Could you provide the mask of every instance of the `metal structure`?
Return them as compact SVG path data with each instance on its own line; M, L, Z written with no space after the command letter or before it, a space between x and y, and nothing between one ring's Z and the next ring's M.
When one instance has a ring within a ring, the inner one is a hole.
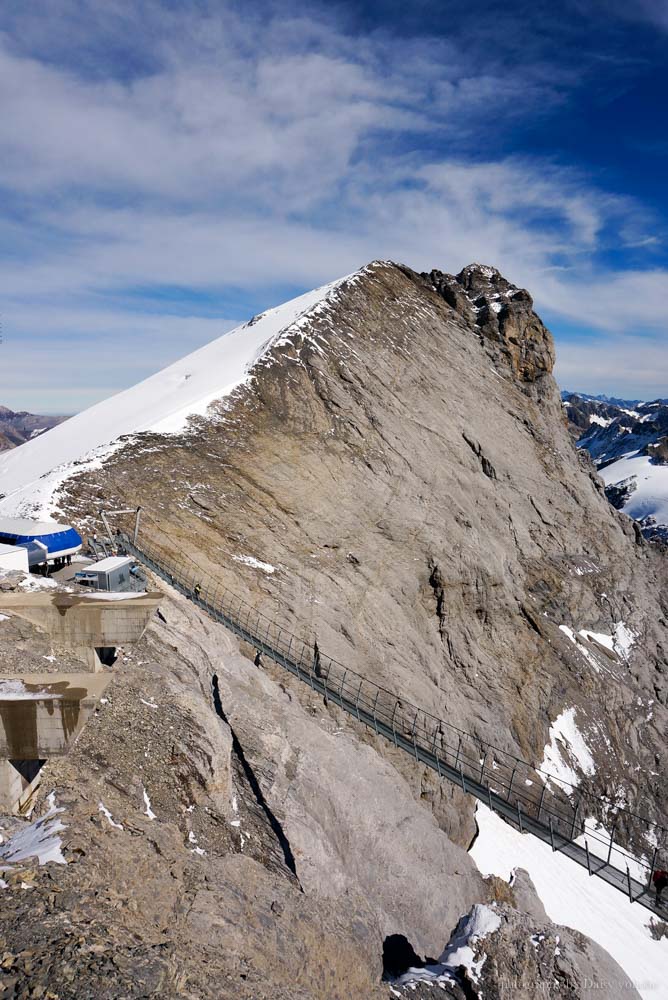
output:
M108 516L119 516L131 514L135 514L135 522L133 536L133 541L135 545L137 544L139 529L142 507L138 506L138 508L113 510L100 510L99 513L105 529L110 546L113 550L115 544L108 518Z
M586 800L574 799L575 787L566 792L559 781L530 764L424 711L325 655L321 650L280 626L201 571L191 559L190 566L167 559L163 551L142 540L142 545L119 533L125 550L190 599L212 617L312 688L327 701L334 703L369 728L494 810L519 830L536 836L627 896L658 915L665 916L666 911L656 906L651 881L653 871L668 867L668 829L623 809L617 809L615 825L610 835L587 819ZM615 833L628 840L631 833L642 831L645 841L655 845L652 858L639 860L615 838Z

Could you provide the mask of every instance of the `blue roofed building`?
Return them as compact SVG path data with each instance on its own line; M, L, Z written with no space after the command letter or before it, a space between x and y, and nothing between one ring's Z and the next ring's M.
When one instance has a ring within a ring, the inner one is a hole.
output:
M76 530L70 526L52 522L43 522L29 519L0 517L0 544L27 548L31 565L54 561L79 552L82 546L82 539Z

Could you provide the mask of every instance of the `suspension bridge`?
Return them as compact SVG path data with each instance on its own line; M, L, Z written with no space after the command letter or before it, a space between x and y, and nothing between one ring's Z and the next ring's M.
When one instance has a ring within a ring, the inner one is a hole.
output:
M659 868L668 868L666 828L622 809L615 810L616 820L610 834L586 815L586 802L576 796L576 789L541 771L537 767L494 746L421 709L325 655L317 646L296 636L215 581L207 578L192 560L177 564L144 538L139 542L136 529L132 536L119 532L116 537L123 549L197 605L211 617L305 683L328 702L335 704L368 728L489 807L523 833L532 834L626 896L631 901L664 918L668 917L668 905L656 901L651 875ZM652 845L652 859L635 857L621 842L622 836L627 841L632 830L642 831L644 842Z

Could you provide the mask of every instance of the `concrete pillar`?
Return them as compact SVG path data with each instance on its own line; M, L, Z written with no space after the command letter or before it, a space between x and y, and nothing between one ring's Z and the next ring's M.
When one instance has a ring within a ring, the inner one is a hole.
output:
M31 798L39 784L42 770L45 760L13 761L0 758L0 813L17 814L22 812L28 808Z

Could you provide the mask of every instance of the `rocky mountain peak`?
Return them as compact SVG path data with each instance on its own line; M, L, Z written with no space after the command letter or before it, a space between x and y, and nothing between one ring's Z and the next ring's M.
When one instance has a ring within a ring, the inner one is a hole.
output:
M474 263L455 276L380 262L266 312L117 397L91 409L0 460L0 509L15 514L28 504L59 511L85 534L99 533L98 510L143 507L139 544L258 610L310 653L331 657L361 677L357 698L368 698L371 683L396 693L398 710L413 704L486 744L477 765L510 753L540 769L523 786L556 787L588 831L615 828L622 844L650 863L657 841L631 813L664 823L668 656L667 569L662 549L638 542L630 520L613 509L569 438L551 368L553 345L528 296L493 269ZM63 863L45 873L4 872L4 953L17 979L26 963L67 986L61 1000L97 996L197 996L205 1000L388 1000L382 969L396 977L420 956L440 956L433 984L407 982L407 996L499 996L508 982L525 982L516 1000L549 991L561 1000L585 995L585 982L608 983L599 1000L616 1000L623 977L651 979L665 947L622 916L631 903L598 904L596 880L551 865L575 864L558 851L531 852L531 841L419 763L237 638L162 581L166 598L140 644L114 666L114 692L71 753L46 765L66 832ZM0 655L24 672L28 653L42 665L53 660L47 640L8 618L0 622ZM589 928L625 962L623 972L592 942L547 920L548 903L569 889L568 923ZM467 947L480 971L480 985L447 971ZM504 880L518 861L541 876L544 911L527 879ZM50 919L56 892L61 920Z
M534 383L552 372L556 358L553 338L533 309L533 300L528 292L512 284L494 267L473 262L454 276L435 270L421 275L445 301L469 323L477 329L484 341L493 346L493 353L500 362L505 362L522 382Z

